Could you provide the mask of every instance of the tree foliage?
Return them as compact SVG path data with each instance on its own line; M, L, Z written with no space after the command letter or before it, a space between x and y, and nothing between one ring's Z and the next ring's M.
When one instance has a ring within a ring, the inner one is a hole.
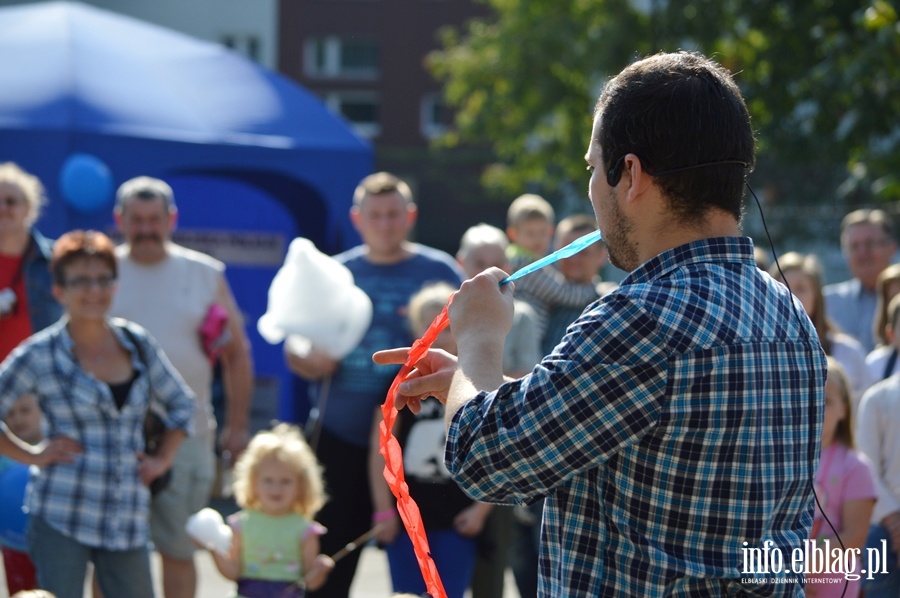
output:
M758 0L750 3L731 0L485 0L495 17L472 21L464 31L446 29L442 35L443 48L428 58L435 75L444 82L447 102L456 109L455 128L443 139L446 144L488 143L498 158L483 175L487 185L515 194L527 187L557 199L571 181L584 185L582 156L586 148L594 103L606 79L637 57L660 51L694 49L711 55L733 72L746 98L758 134L761 168L769 167L770 184L798 193L790 181L791 173L832 173L823 184L840 186L840 192L855 199L900 198L900 72L900 24L895 6L884 0ZM824 191L806 184L810 201Z

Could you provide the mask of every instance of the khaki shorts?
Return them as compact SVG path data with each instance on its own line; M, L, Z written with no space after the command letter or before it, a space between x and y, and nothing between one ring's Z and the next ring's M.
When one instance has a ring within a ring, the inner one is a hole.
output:
M216 472L214 451L211 438L188 438L183 441L177 453L172 470L172 478L169 486L152 500L150 522L151 534L156 550L172 558L183 560L191 560L196 547L185 529L187 518L208 505Z

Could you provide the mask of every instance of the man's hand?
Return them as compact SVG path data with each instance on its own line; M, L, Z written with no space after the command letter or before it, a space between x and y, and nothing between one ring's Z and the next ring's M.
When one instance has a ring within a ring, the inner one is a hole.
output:
M399 386L397 395L394 399L396 408L401 409L407 405L413 413L419 413L421 400L433 396L445 404L452 378L457 366L457 358L442 350L436 349L431 349L415 364L415 368ZM407 359L409 348L399 348L376 352L373 356L373 361L380 365L403 364Z
M461 355L466 348L481 349L486 343L499 344L501 352L507 336L512 326L514 310L513 299L514 284L509 283L500 287L500 282L507 277L507 272L495 267L487 270L464 282L452 298L449 308L450 327L459 347Z
M333 358L318 349L311 348L303 354L293 349L294 343L290 342L290 336L284 345L286 359L289 369L302 378L309 381L317 381L332 375L338 368L340 361Z
M219 437L219 447L221 448L223 456L227 454L227 461L229 461L229 466L233 465L236 460L247 446L249 442L249 434L246 428L237 429L226 425L222 430Z

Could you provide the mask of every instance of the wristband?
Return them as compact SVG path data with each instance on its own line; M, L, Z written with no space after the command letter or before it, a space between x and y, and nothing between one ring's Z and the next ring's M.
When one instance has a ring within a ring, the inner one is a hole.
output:
M392 508L384 511L375 512L372 516L372 520L376 522L382 522L390 519L399 513L396 508Z

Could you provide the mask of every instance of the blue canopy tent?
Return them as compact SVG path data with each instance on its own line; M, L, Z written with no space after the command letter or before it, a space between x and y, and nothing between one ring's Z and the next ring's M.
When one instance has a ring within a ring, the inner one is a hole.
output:
M372 170L372 150L314 96L296 84L249 61L223 47L127 17L74 2L51 2L0 8L0 53L5 57L0 66L0 161L13 161L42 178L49 200L37 227L53 237L73 228L95 228L112 232L113 191L122 182L136 175L160 176L172 185L179 208L179 241L217 256L228 264L228 277L247 321L261 393L279 404L278 416L292 418L293 382L285 367L280 347L268 345L257 333L255 323L266 310L268 288L292 238L304 235L329 254L358 242L347 216L356 182Z

